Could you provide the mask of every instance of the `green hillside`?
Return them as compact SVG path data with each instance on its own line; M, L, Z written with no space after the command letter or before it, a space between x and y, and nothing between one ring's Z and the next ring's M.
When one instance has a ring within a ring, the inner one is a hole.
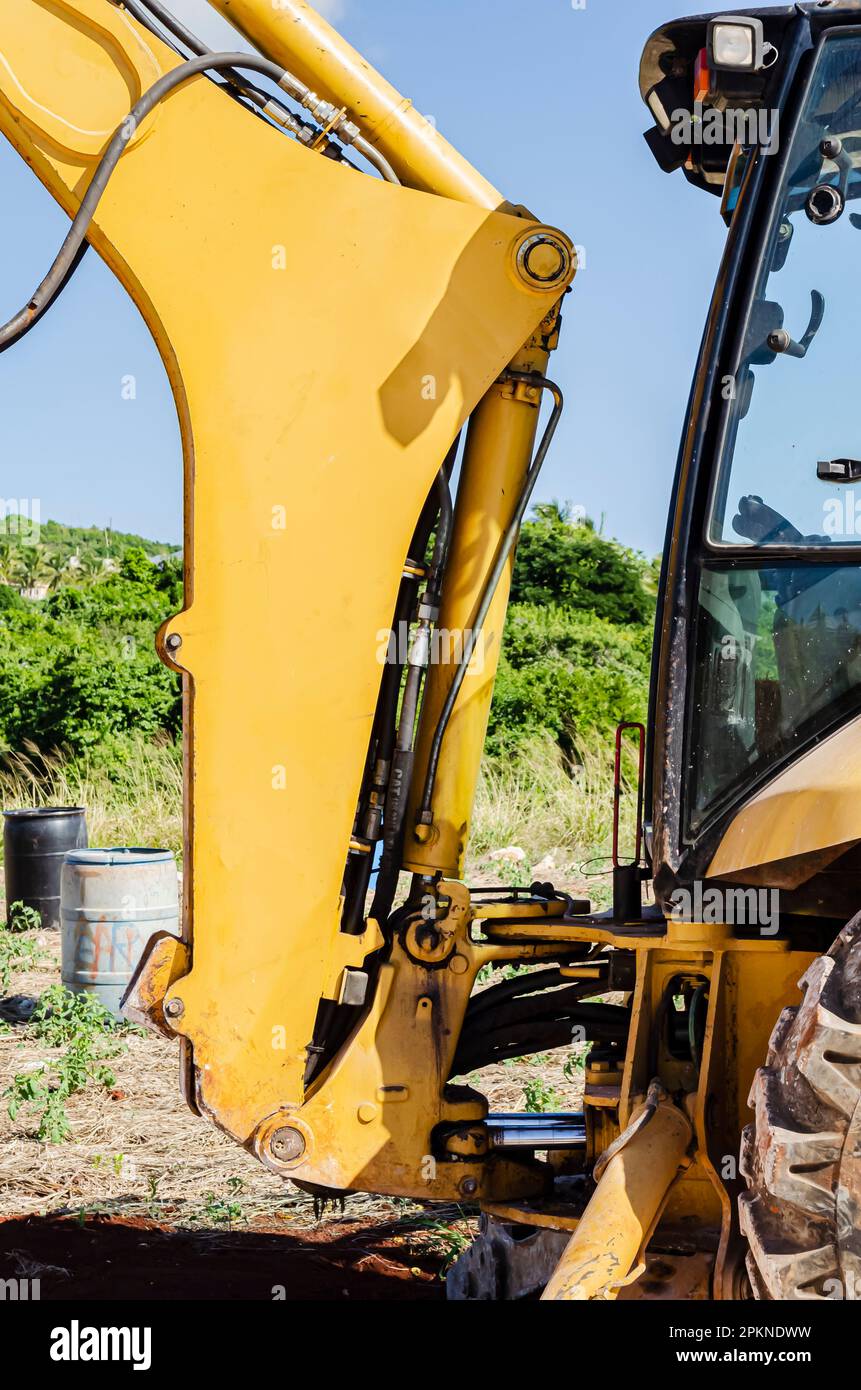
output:
M0 540L0 755L37 749L122 763L122 740L176 739L182 725L179 681L156 657L152 637L162 621L182 606L181 562L173 547L132 535L43 523L36 544L16 530L13 518ZM655 568L640 555L601 535L590 522L574 524L564 506L539 506L523 527L489 732L488 755L506 758L537 737L552 740L569 760L585 738L608 735L618 721L644 718L656 581Z

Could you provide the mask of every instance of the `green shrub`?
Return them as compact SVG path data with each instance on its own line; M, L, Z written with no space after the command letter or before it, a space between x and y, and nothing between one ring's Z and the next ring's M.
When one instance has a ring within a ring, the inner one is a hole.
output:
M152 736L162 732L175 737L181 730L181 685L178 677L164 666L155 652L154 639L159 625L182 605L182 576L178 564L169 561L155 567L141 547L128 549L119 572L82 587L67 582L40 604L22 602L0 609L0 745L17 750L32 743L44 751L62 747L76 754L98 748L113 736L135 733Z
M8 907L7 918L7 928L10 933L23 933L41 929L42 923L41 913L38 909L26 904L21 900L17 900Z
M26 606L26 601L22 598L17 590L11 585L7 583L0 583L0 612L10 609L23 610Z
M598 533L589 519L572 524L569 508L555 503L537 505L534 516L522 526L512 584L512 602L532 605L552 603L574 610L590 612L614 624L650 624L654 615L655 570L641 555Z
M644 720L647 710L651 628L644 626L617 626L594 615L553 605L516 604L509 610L489 724L487 753L496 757L545 732L571 757L582 739L595 732L608 736L620 720Z

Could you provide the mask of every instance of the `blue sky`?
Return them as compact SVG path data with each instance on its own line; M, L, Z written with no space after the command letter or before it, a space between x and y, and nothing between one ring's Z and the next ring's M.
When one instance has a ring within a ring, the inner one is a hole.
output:
M328 0L317 7L512 200L567 230L586 256L566 308L564 335L551 369L566 393L567 409L536 497L568 499L604 523L604 531L651 553L659 550L689 382L725 233L716 200L691 188L681 175L662 175L641 137L649 122L636 82L644 40L662 22L701 7L669 0L531 0ZM137 311L93 252L52 311L17 347L0 356L0 498L39 498L42 518L135 531L167 542L181 539L181 456L174 408L162 365ZM25 302L55 255L68 222L10 146L0 139L0 319L5 320ZM172 0L172 10L214 47L236 47L235 33L201 0ZM123 376L136 376L136 400L123 400Z

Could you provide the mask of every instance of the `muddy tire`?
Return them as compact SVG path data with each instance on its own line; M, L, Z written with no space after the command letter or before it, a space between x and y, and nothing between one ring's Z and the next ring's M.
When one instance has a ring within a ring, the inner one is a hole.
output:
M749 1100L756 1119L742 1132L741 1171L749 1190L740 1197L740 1225L749 1247L747 1265L755 1296L763 1300L861 1299L861 913L840 934L828 954L815 960L802 979L803 1003L782 1012L770 1040L767 1064L756 1073Z

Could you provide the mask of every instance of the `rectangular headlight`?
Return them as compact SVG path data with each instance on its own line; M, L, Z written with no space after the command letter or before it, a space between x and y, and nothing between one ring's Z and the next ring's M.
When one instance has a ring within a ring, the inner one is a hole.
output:
M752 72L759 71L763 65L765 44L762 20L752 17L718 16L709 22L707 46L710 68Z

